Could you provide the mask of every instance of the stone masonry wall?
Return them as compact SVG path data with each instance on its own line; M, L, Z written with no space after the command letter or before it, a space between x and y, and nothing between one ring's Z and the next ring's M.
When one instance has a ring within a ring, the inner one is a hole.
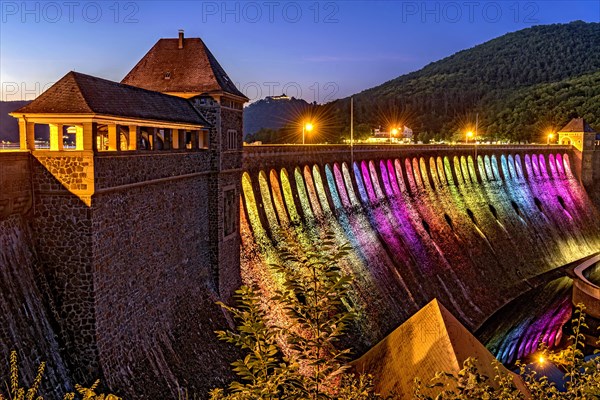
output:
M32 153L34 201L32 225L34 230L35 244L40 261L38 271L47 281L52 291L50 300L54 303L60 344L63 349L62 354L76 382L87 382L98 377L99 365L97 359L92 262L92 214L89 204L91 200L90 193L93 189L93 160L90 153L84 156L75 152L65 152L60 156L46 152Z
M221 154L221 162L219 178L219 197L217 206L219 210L218 229L221 246L219 254L217 275L219 280L219 292L224 299L231 299L235 291L241 284L239 249L240 245L240 210L242 146L243 142L242 111L225 108L221 108L221 123L222 135L226 135L229 129L237 130L237 150L223 150ZM236 221L235 233L227 235L224 228L225 214ZM227 204L224 194L228 191L234 191L233 204Z
M223 107L208 95L203 97L194 99L194 105L198 110L211 125L209 132L209 148L211 152L212 165L215 172L209 179L210 192L218 195L209 197L208 207L215 211L209 215L209 222L210 242L218 245L211 254L211 262L214 280L218 282L219 292L223 301L230 301L234 291L241 283L239 268L239 247L240 243L239 228L239 203L241 172L241 156L243 128L242 123L242 111ZM226 150L226 136L229 129L235 129L238 133L238 150ZM237 227L234 234L225 236L223 221L226 212L233 218L236 218ZM235 190L234 201L226 211L224 202L224 191Z
M231 350L217 340L214 331L226 327L224 315L214 303L219 299L212 273L209 254L214 251L215 244L209 242L209 214L216 212L208 207L210 190L208 174L193 177L159 182L96 194L93 201L93 241L96 324L100 362L106 383L116 392L130 399L178 398L177 388L188 388L190 392L205 395L211 387L224 384L230 376L229 366ZM106 157L95 164L118 173L122 159ZM171 161L170 170L182 174L189 171L177 170L182 164L177 157L164 156Z
M31 170L30 167L29 153L25 152L0 152L0 220L1 220L12 214L23 214L28 212L32 204Z
M0 376L2 380L10 375L9 366L9 354L13 349L18 353L20 378L29 388L37 372L37 367L42 360L47 362L41 393L48 399L56 398L72 388L67 368L59 353L59 346L55 338L55 332L50 321L44 290L47 285L40 285L40 280L36 273L37 259L31 229L27 220L23 215L14 214L0 221Z

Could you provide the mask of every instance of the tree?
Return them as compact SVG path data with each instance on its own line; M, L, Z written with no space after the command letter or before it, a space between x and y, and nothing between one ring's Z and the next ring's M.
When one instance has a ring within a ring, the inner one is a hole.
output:
M290 251L284 251L282 257L283 265L275 264L270 265L283 279L283 287L264 304L254 289L245 286L236 292L238 307L220 305L230 312L238 324L235 331L217 331L219 338L233 344L242 350L246 356L231 365L242 382L232 382L227 390L217 389L211 391L211 400L265 399L315 399L363 400L381 398L374 393L372 378L365 376L355 376L348 371L347 359L351 349L338 349L339 343L354 315L347 305L347 296L353 279L343 273L338 264L350 249L347 245L336 247L332 236L327 236L314 251L309 251L300 256ZM285 317L283 322L272 321L264 309L266 303L271 308L281 310Z

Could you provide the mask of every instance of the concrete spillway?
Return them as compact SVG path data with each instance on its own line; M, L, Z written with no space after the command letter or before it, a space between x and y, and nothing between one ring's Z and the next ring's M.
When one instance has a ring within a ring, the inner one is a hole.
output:
M535 277L600 250L600 231L597 211L571 171L568 154L546 152L536 154L417 157L364 159L351 163L301 164L294 168L279 168L275 165L243 175L242 252L242 273L245 283L257 285L268 296L278 287L277 279L268 267L268 263L281 263L281 249L304 252L326 234L333 234L339 244L349 242L354 250L343 261L343 269L355 277L352 301L359 313L354 342L359 353L373 345L433 298L437 296L468 328L475 329L504 304L530 288Z

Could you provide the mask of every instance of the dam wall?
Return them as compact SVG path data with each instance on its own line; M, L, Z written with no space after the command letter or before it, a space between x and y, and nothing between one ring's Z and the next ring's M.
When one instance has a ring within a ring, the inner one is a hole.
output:
M0 154L0 174L2 181L3 214L0 220L0 256L2 331L10 341L2 341L0 372L7 377L9 351L18 350L26 382L31 382L40 361L48 361L49 369L44 394L52 398L59 398L76 383L89 384L99 378L107 390L126 398L177 398L184 390L205 395L214 386L224 386L232 377L229 365L236 355L234 349L218 340L214 332L228 327L225 315L215 302L227 299L240 282L238 254L239 242L239 152L224 173L217 171L221 161L212 151L122 152L39 151ZM233 190L233 232L223 233L224 189ZM223 255L223 243L236 248L234 254ZM224 257L231 259L221 270L216 260Z
M263 157L253 148L243 160L246 171L242 178L245 212L242 216L242 275L244 282L256 284L268 297L277 287L277 277L267 265L282 262L281 252L290 248L299 254L314 248L325 235L334 235L338 244L349 243L353 249L343 263L344 270L355 278L352 303L359 315L355 344L359 353L373 345L433 298L437 298L473 331L499 308L533 286L539 276L597 251L600 247L599 214L571 167L572 154L568 146L475 147L447 146L400 146L355 153L353 163L348 148L306 149L289 147L277 155L274 148Z
M63 392L72 387L67 367L59 351L59 344L56 339L56 327L51 323L53 306L49 301L48 285L43 276L38 273L39 262L31 224L31 217L33 202L31 161L27 152L0 153L0 335L0 377L10 377L8 356L12 350L17 351L19 360L19 371L23 382L29 385L33 382L39 363L43 361L48 362L43 387L46 392Z

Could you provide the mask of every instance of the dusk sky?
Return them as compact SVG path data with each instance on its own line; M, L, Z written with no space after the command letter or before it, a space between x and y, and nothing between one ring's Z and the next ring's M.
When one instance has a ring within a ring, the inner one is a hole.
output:
M321 103L355 93L420 68L432 62L506 33L541 24L562 23L578 20L600 23L600 1L391 1L351 1L325 2L285 1L168 1L109 1L37 2L1 1L0 62L1 100L32 99L48 86L71 70L119 81L160 38L176 37L178 29L185 29L185 37L201 37L239 88L252 100L282 93Z

